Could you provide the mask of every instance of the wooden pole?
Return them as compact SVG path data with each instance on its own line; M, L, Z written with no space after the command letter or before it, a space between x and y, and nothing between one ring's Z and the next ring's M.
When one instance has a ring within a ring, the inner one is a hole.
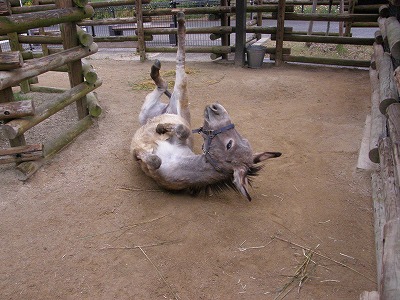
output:
M98 117L101 115L102 111L102 109L100 105L98 100L97 93L95 92L91 92L87 94L87 101L89 112L92 117Z
M43 157L43 148L42 144L36 144L34 145L29 145L14 147L6 149L0 149L0 164L15 163L19 163L25 161L37 160Z
M1 129L6 137L7 136L10 139L16 138L31 128L72 103L82 98L88 93L92 91L101 85L101 81L98 81L95 85L90 85L84 82L59 95L53 103L48 103L43 106L39 107L36 114L32 117L28 117L23 119L15 119L3 125Z
M78 40L77 25L73 21L68 23L63 23L61 29L61 33L63 40L63 44L64 50L70 49L75 47L79 45ZM84 81L82 69L82 65L80 60L76 60L68 63L70 86L74 87L80 84ZM87 98L83 97L77 100L76 103L78 118L81 119L88 115L88 112L86 104L86 99ZM57 7L62 8L72 8L73 4L72 0L56 0Z
M381 139L387 135L386 128L386 117L381 113L379 109L380 99L380 91L378 73L375 69L370 68L369 73L370 77L371 89L371 126L370 133L369 156L370 160L375 163L379 163L379 143Z
M136 0L135 8L136 8L135 12L137 20L137 34L138 38L137 51L139 54L141 63L142 62L144 62L146 58L145 48L145 44L143 20L142 0Z
M313 26L313 20L311 20L310 22L309 20L309 25L307 35L311 35L312 34ZM317 0L313 0L312 10L312 14L315 14L316 12L317 4ZM308 42L306 44L307 47L310 47L312 43Z
M16 101L12 102L0 103L0 120L11 119L19 118L34 115L35 111L34 104L32 100L24 100L22 101Z
M284 34L284 41L307 42L326 43L343 44L362 45L373 45L375 38L357 38L351 37L329 36L322 36L306 35L288 34ZM272 34L270 39L274 40L277 39L276 35Z
M380 293L380 284L379 284L382 280L382 266L383 244L383 240L384 236L383 233L384 224L386 223L385 211L383 189L383 181L379 171L373 173L371 177L372 189L372 195L374 214L374 221L375 243L376 254L377 270L377 274L378 290Z
M234 62L236 66L245 66L245 58L246 24L246 14L247 0L236 0L236 25L235 46L236 44Z
M387 108L387 122L388 130L390 134L389 135L391 139L393 147L394 170L395 175L397 179L397 185L400 186L400 103L396 103L391 105Z
M71 128L55 139L46 143L44 146L44 156L47 158L52 156L63 148L69 144L80 134L90 127L94 123L90 115L88 115L77 123Z
M396 218L389 221L385 224L384 229L383 259L382 265L383 267L383 275L381 291L381 299L388 300L396 300L400 299L400 218Z
M87 83L88 82L90 84L95 84L98 80L99 79L97 74L92 65L86 61L82 61L82 65L83 75Z
M394 58L398 60L400 59L400 24L396 17L390 17L386 19L385 24L386 31L390 52L390 53L393 57Z
M13 32L8 34L10 45L12 51L22 51L23 49L21 45L18 40L18 36L17 33ZM29 82L25 80L21 80L19 83L20 88L22 93L27 93L30 91Z
M19 68L21 67L23 63L23 59L20 51L10 51L8 52L0 53L0 70L9 70Z
M82 19L91 17L94 13L92 6L87 6L83 9L74 7L38 12L29 13L18 15L4 16L0 16L0 35L2 35L13 32L24 32L32 28L45 27L61 23L62 22L71 22L78 21Z
M285 9L286 1L284 0L279 0L278 5L277 25L276 36L276 45L275 62L275 66L279 66L283 64L283 49L284 33L285 13Z
M397 90L397 86L394 78L393 65L392 60L390 54L385 52L380 62L378 67L380 87L380 104L379 108L382 114L386 114L386 110L388 106L394 103L398 102L399 98Z
M223 13L221 19L221 27L230 27L230 17L227 13ZM228 32L227 33L223 33L221 36L221 46L230 46L230 36ZM228 0L221 0L221 6L228 6ZM228 55L226 54L222 54L222 59L227 59L228 57ZM188 28L186 32L189 33Z
M0 90L10 87L14 86L21 81L32 77L37 76L46 72L62 66L67 63L72 61L79 60L82 58L97 52L98 49L97 44L93 43L91 47L87 48L84 48L80 46L76 47L46 56L35 59L30 60L26 62L21 68L8 71L0 71ZM82 74L82 71L79 73Z

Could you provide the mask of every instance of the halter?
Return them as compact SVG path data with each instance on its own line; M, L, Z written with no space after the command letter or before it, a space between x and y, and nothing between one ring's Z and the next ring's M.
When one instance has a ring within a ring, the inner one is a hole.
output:
M203 152L206 158L207 162L208 162L212 165L215 170L219 172L223 172L223 170L218 166L218 162L214 159L211 156L210 152L209 152L213 138L219 134L227 131L234 128L235 127L233 123L216 130L205 130L201 127L197 129L192 130L192 133L196 133L205 135L208 138L205 138L205 142L203 146Z

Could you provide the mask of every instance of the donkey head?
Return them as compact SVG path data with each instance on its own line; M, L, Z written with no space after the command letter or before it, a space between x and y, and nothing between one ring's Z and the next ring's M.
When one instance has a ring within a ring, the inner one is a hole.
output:
M247 190L249 183L249 177L254 176L261 168L258 163L270 158L278 157L282 154L278 152L265 152L253 154L252 150L248 141L241 136L234 127L228 113L222 105L215 103L206 107L204 113L204 122L203 126L200 130L204 138L203 150L207 160L217 171L226 174L228 179L232 184L231 186L237 190L251 202L251 198Z

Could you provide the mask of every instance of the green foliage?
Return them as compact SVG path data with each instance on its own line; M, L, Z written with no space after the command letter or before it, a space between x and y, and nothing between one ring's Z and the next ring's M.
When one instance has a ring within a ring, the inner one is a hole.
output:
M347 54L348 50L343 44L339 44L337 45L336 46L336 52L337 52L339 56L345 56Z
M25 6L29 6L33 5L33 0L22 0L22 4Z

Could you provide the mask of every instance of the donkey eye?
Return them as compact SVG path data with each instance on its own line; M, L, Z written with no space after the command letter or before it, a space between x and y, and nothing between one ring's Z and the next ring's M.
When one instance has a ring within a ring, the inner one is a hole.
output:
M228 151L232 146L232 142L233 143L231 139L227 144L226 147Z

